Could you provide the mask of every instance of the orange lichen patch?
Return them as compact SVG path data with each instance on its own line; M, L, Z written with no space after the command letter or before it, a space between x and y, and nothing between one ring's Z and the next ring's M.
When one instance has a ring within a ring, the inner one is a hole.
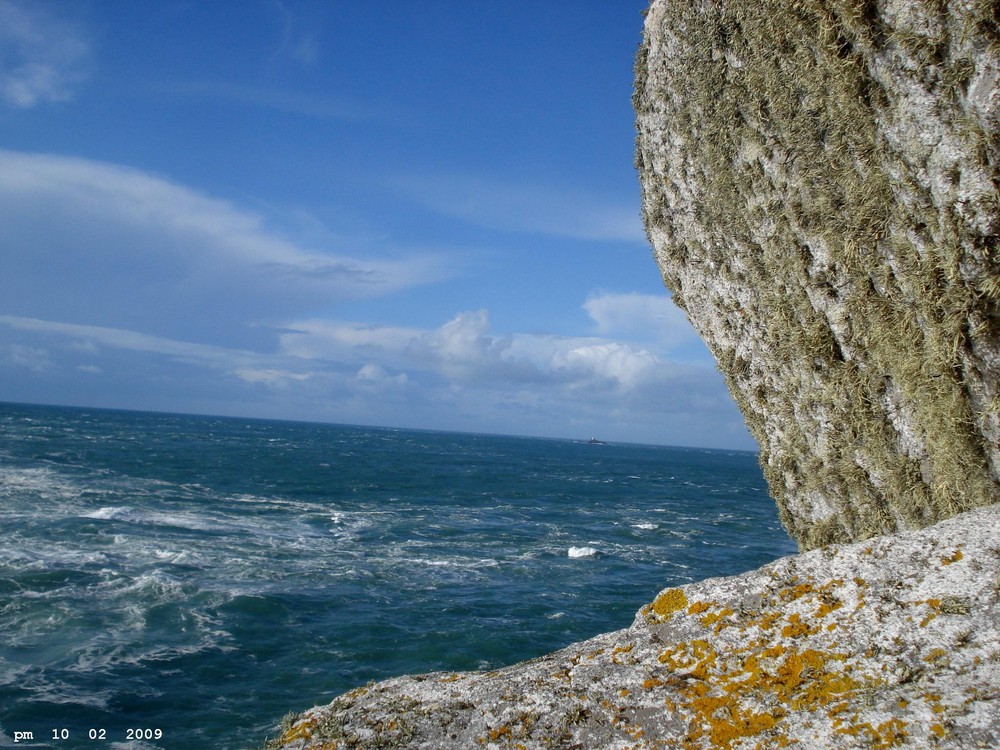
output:
M821 597L820 605L814 615L816 618L822 618L834 611L841 608L843 605L842 601L830 595Z
M930 725L930 730L933 734L939 738L944 738L946 731L943 725L939 723L935 723Z
M927 655L923 657L923 661L930 663L936 663L944 661L947 657L947 651L942 648L933 648Z
M956 549L956 551L950 556L942 557L940 562L944 565L949 565L957 562L963 559L963 554L960 549Z
M852 674L847 655L815 649L800 649L780 643L764 646L762 642L728 652L719 652L710 641L694 639L673 645L661 654L658 661L684 679L673 683L667 707L688 722L687 732L679 746L685 750L729 750L737 746L744 747L747 739L760 738L759 747L782 747L791 742L780 730L788 711L814 712L835 703L828 713L831 720L850 705L850 698L866 684ZM805 626L797 616L789 621ZM878 737L890 736L888 727Z
M645 609L647 613L652 613L665 620L670 618L675 612L684 609L688 606L688 600L683 590L676 588L664 590L651 604L647 605Z
M839 733L852 736L867 736L870 747L876 750L882 750L901 745L905 742L908 735L906 731L906 724L898 718L893 718L874 727L868 722L835 730Z
M712 604L702 601L696 601L690 605L687 611L689 615L695 615L706 611L711 608Z
M504 737L509 737L512 733L512 728L506 725L503 725L497 728L488 730L487 735L490 740L496 741Z
M802 597L815 591L815 586L811 582L807 582L786 588L778 592L778 596L782 601L787 602L794 601Z
M296 724L291 727L280 737L279 742L282 745L301 739L310 740L313 734L313 731L318 721L315 717L311 717Z
M799 613L794 613L788 617L788 624L782 628L782 635L785 637L800 637L814 634L819 631L819 626L810 626L801 620Z
M925 604L932 610L920 621L920 627L924 627L936 618L941 610L942 600L937 598L930 598L925 600L918 600L912 603L917 604Z
M763 613L760 618L747 621L746 623L747 627L756 626L765 631L772 629L777 621L781 619L781 612L777 611Z
M615 647L612 652L612 655L614 655L631 652L634 648L634 644L626 644L628 645Z
M688 670L694 667L704 667L714 665L715 659L715 650L708 641L701 639L696 639L689 642L683 642L661 653L658 660L672 671L678 672Z
M710 612L700 619L701 624L707 627L715 625L715 632L719 632L726 627L734 623L724 621L735 613L730 607L725 607L717 612Z

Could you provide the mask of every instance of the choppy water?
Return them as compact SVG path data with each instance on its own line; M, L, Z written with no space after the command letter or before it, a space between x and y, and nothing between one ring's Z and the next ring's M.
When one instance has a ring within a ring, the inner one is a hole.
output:
M0 404L0 746L79 748L257 748L286 712L306 708L373 679L411 672L492 668L548 652L601 632L628 626L636 610L663 587L748 570L795 549L779 524L754 455L747 453L233 419Z

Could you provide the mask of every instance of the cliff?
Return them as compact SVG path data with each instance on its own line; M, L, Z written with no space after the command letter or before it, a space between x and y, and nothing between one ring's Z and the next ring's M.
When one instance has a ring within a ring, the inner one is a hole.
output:
M756 0L752 3L672 0L652 3L636 66L637 160L647 232L668 287L712 351L760 447L761 463L786 527L803 549L921 526L1000 498L1000 206L997 165L1000 154L1000 4L993 0Z
M784 558L751 573L667 589L638 613L631 627L586 641L539 659L487 673L440 673L398 678L360 688L287 721L270 750L352 750L382 748L437 750L635 749L730 750L794 746L803 750L906 747L925 748L1000 747L1000 505L968 512L931 528Z

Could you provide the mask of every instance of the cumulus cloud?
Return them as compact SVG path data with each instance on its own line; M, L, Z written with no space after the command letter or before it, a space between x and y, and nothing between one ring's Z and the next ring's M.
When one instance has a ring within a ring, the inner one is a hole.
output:
M456 175L399 177L389 181L388 185L435 212L459 218L492 229L540 234L595 241L618 241L642 243L646 242L638 204L573 188L531 184L520 184Z
M10 363L37 373L53 366L49 352L42 348L20 344L11 344L6 347L6 358Z
M648 350L625 343L600 338L517 333L497 334L492 331L488 310L460 312L438 328L427 330L404 327L362 325L314 320L294 324L281 334L281 348L284 353L304 358L359 363L374 361L398 371L416 371L437 376L455 384L494 388L529 385L579 388L587 386L611 387L624 391L636 388L651 379L664 362Z
M552 362L557 363L572 372L613 382L625 390L630 390L646 381L655 378L657 367L665 364L650 352L627 345L614 342L609 342L571 348L565 352L555 352Z
M57 102L69 100L78 84L86 78L90 55L90 44L82 30L69 22L51 15L37 2L30 3L13 0L0 0L0 97L9 106L26 109L45 102Z
M0 273L0 291L6 312L26 317L94 322L110 327L140 329L174 337L194 337L205 317L211 317L214 332L245 330L248 323L281 321L342 300L378 296L443 278L451 273L439 256L410 254L402 257L368 257L310 247L269 228L262 215L157 176L125 167L81 159L0 150L0 238L11 273Z

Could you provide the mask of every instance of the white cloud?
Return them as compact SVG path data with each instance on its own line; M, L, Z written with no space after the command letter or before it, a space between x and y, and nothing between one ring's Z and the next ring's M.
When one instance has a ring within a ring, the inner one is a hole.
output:
M304 381L312 377L311 373L300 373L270 368L238 367L231 371L233 375L248 383L257 384L263 384L271 386L280 386L285 384L289 381Z
M0 97L10 106L25 109L33 107L43 102L60 102L71 98L74 88L86 78L91 46L81 29L68 22L48 14L39 3L17 2L13 0L0 0Z
M123 329L65 323L28 318L0 315L0 325L37 336L55 336L71 340L69 347L76 351L99 352L101 347L148 354L162 355L179 361L234 373L238 371L249 372L255 367L261 367L265 357L250 351L176 340ZM33 350L39 354L45 350ZM50 356L45 352L45 360Z
M356 382L368 388L380 390L403 387L409 383L409 377L404 373L392 376L380 365L373 363L368 363L361 367L355 375Z
M595 241L646 242L637 197L634 201L592 193L575 188L504 182L473 177L452 175L439 176L400 177L389 181L388 185L435 212L455 217L490 228L508 231L532 233Z
M717 371L703 364L678 364L653 351L611 338L492 333L486 310L462 313L434 329L310 321L283 332L276 352L262 352L183 341L120 329L0 315L0 328L22 337L0 336L0 363L46 369L46 378L55 378L61 369L77 373L73 388L82 388L79 372L102 373L129 388L137 402L120 405L188 410L195 404L208 413L230 413L375 424L531 434L600 435L613 439L751 447L751 441ZM178 383L176 404L155 390L167 382Z
M656 377L657 369L665 364L649 351L634 348L628 345L612 342L576 347L564 352L557 352L553 357L553 362L581 375L595 377L613 382L623 390L630 390L643 383Z
M53 366L49 352L42 348L18 344L10 344L6 349L6 359L16 366L25 368L34 372L39 372Z
M110 327L141 329L178 338L193 338L210 318L213 330L245 330L248 323L287 320L343 300L378 296L443 278L452 273L439 256L427 254L374 258L308 247L268 228L263 216L170 181L134 169L87 160L0 150L0 244L15 273L0 274L0 292L6 312L26 317L99 322Z
M382 365L398 371L417 371L437 376L455 384L499 388L528 385L555 387L611 386L624 391L636 388L651 379L664 361L646 349L598 337L579 337L516 333L497 335L491 329L488 310L461 312L436 329L426 330L411 328L340 323L315 320L292 324L280 337L282 353L304 358L355 363L366 363L376 360Z
M701 340L681 309L675 305L667 294L657 295L634 293L611 293L602 291L590 294L583 307L596 325L596 332L600 335L635 338L645 341L656 341L669 348Z

